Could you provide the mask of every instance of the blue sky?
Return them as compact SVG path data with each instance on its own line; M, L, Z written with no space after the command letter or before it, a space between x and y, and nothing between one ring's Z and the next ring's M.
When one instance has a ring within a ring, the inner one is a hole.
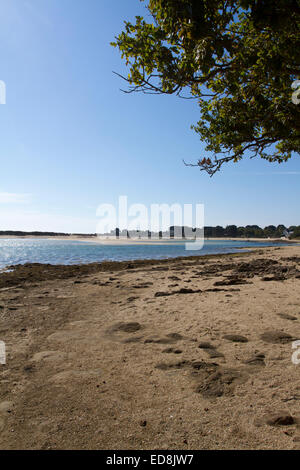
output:
M135 0L0 0L1 13L0 20L0 80L5 81L7 89L6 105L0 105L1 136L0 141L1 168L0 185L0 230L44 230L88 233L95 232L97 223L96 208L100 203L116 203L120 195L128 195L128 203L142 203L148 206L152 203L205 203L205 225L250 224L300 224L299 212L300 188L300 158L296 155L290 162L280 165L254 160L228 165L213 178L193 168L184 167L182 160L193 161L203 155L203 146L189 126L200 118L196 102L181 100L173 96L124 95L120 90L125 84L111 72L127 73L118 51L109 45L115 35L122 30L124 20L145 13L143 4Z

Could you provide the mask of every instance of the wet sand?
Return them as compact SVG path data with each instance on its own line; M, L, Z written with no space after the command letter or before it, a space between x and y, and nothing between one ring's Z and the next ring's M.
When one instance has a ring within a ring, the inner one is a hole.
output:
M300 449L300 366L292 362L292 342L300 338L300 245L282 247L261 248L245 253L153 261L139 261L69 266L27 265L0 275L0 340L6 341L8 363L0 366L0 449Z

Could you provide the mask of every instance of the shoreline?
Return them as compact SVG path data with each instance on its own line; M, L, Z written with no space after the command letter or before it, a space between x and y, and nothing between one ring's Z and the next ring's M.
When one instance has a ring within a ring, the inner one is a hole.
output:
M87 261L66 264L43 262L28 262L20 264L7 264L6 266L0 267L0 275L16 273L16 268L21 271L25 267L33 268L36 266L43 267L52 266L54 270L72 271L76 271L77 274L79 269L106 270L114 270L123 269L123 266L131 265L136 266L150 265L187 260L193 260L198 258L205 259L212 257L219 257L241 255L253 252L257 250L269 248L280 248L280 247L297 245L297 243L293 244L286 241L275 239L269 240L265 240L266 243L280 243L280 245L255 246L259 239L252 240L254 246L231 246L228 248L232 251L198 254L202 250L189 251L196 254L190 254L185 256L181 255L172 257L172 256L160 258L142 258L119 260L114 260L106 259L99 261ZM120 246L117 243L111 243L116 246ZM128 243L124 243L122 246L128 246ZM40 237L28 237L31 238L35 238L40 239ZM134 241L132 245L138 245ZM146 245L154 245L152 242ZM57 238L55 240L61 240L63 239ZM24 237L16 237L20 239ZM221 239L213 239L219 241ZM243 241L251 241L243 239ZM174 244L178 243L174 240ZM162 243L157 244L162 245Z
M69 273L75 272L77 276L80 270L85 271L85 270L94 272L99 271L116 271L126 269L129 265L131 270L137 267L148 266L152 266L158 264L176 263L182 261L193 261L199 259L203 260L213 258L221 258L233 256L241 256L253 253L260 250L264 250L268 248L281 248L285 246L294 246L288 243L276 246L262 246L240 247L230 247L233 251L225 252L198 254L183 256L179 256L160 258L142 258L123 260L111 260L107 259L100 261L96 261L68 264L60 264L31 262L20 264L9 264L1 268L0 269L0 287L1 285L1 276L6 275L13 277L16 271L21 272L22 277L25 273L26 269L37 271L44 269L42 268L52 267L54 271ZM274 243L275 243L280 241L274 239Z
M265 250L268 248L282 248L280 247L255 247L250 249L242 248L234 252L222 253L214 253L202 255L181 256L175 257L156 259L140 259L116 261L112 261L108 260L104 261L78 264L60 264L38 263L31 263L12 265L8 265L0 271L0 289L6 287L33 281L35 282L53 279L61 279L88 275L103 272L118 272L158 266L171 266L181 262L185 264L197 263L201 260L206 261L217 259L240 257L250 255L256 251Z
M180 238L168 239L151 239L153 240L135 238L129 239L125 238L105 237L106 238L87 236L88 237L76 236L55 236L51 237L47 236L34 236L30 235L26 236L17 236L13 235L9 236L4 235L0 235L0 239L30 239L62 241L74 241L92 243L107 245L160 245L192 242L195 239L184 239ZM246 238L238 237L234 238L230 237L224 237L220 238L214 237L206 237L203 241L229 241L261 243L300 243L300 240L296 240L283 238Z

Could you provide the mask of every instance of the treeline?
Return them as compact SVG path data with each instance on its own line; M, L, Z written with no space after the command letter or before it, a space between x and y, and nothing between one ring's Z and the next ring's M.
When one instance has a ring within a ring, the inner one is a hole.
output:
M234 225L229 225L225 227L219 226L211 227L213 226L205 226L204 229L205 238L220 238L224 237L237 238L279 238L283 237L296 238L300 238L300 226L291 226L287 227L282 224L277 226L271 225L262 228L257 225L238 226ZM94 237L98 234L76 234L53 232L31 231L33 232L15 231L8 230L6 231L0 231L0 236L45 236L49 237L60 236L70 236L74 235L82 237ZM118 228L105 235L113 235L122 236L127 235L130 239L130 233L125 230L121 231ZM150 231L138 231L141 236L147 235L151 237ZM170 230L171 237L174 236L174 225ZM159 235L162 236L170 232L159 232ZM184 232L187 227L182 227L182 236L184 236Z
M212 227L205 227L204 231L205 233L205 237L217 237L248 238L279 238L284 236L288 236L291 238L300 238L300 226L293 226L287 227L282 224L277 226L271 225L262 228L257 225L238 226L234 225L229 225L225 227L220 226Z
M300 238L300 226L293 226L287 227L282 224L277 226L271 225L262 228L257 225L238 226L234 225L229 225L225 227L219 226L211 227L213 226L204 226L204 234L205 238L223 238L227 237L234 238L279 238L283 237L290 238ZM117 228L109 233L102 234L104 235L130 238L134 237L149 238L157 236L161 238L170 236L170 238L183 237L191 237L196 230L189 227L175 226L170 226L169 231L152 233L149 231L133 231L121 230Z
M12 231L9 230L5 231L0 231L0 235L3 236L70 236L70 234L64 233L50 232L34 231L30 232L18 231Z

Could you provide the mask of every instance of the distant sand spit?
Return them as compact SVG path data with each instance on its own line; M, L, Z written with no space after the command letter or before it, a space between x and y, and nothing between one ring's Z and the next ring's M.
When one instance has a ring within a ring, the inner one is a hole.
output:
M162 245L168 243L176 243L180 242L182 243L187 242L193 240L188 238L185 240L181 238L169 239L154 239L150 240L146 239L132 238L131 239L123 238L116 239L115 237L104 237L100 236L98 237L88 236L84 237L80 236L56 236L52 237L44 236L46 237L36 236L5 236L1 235L0 239L42 239L70 241L90 242L109 245ZM300 243L300 240L288 240L284 238L267 238L269 239L261 238L237 238L223 237L221 238L205 238L205 240L216 241L229 241L252 242L264 242L266 243L275 242Z

